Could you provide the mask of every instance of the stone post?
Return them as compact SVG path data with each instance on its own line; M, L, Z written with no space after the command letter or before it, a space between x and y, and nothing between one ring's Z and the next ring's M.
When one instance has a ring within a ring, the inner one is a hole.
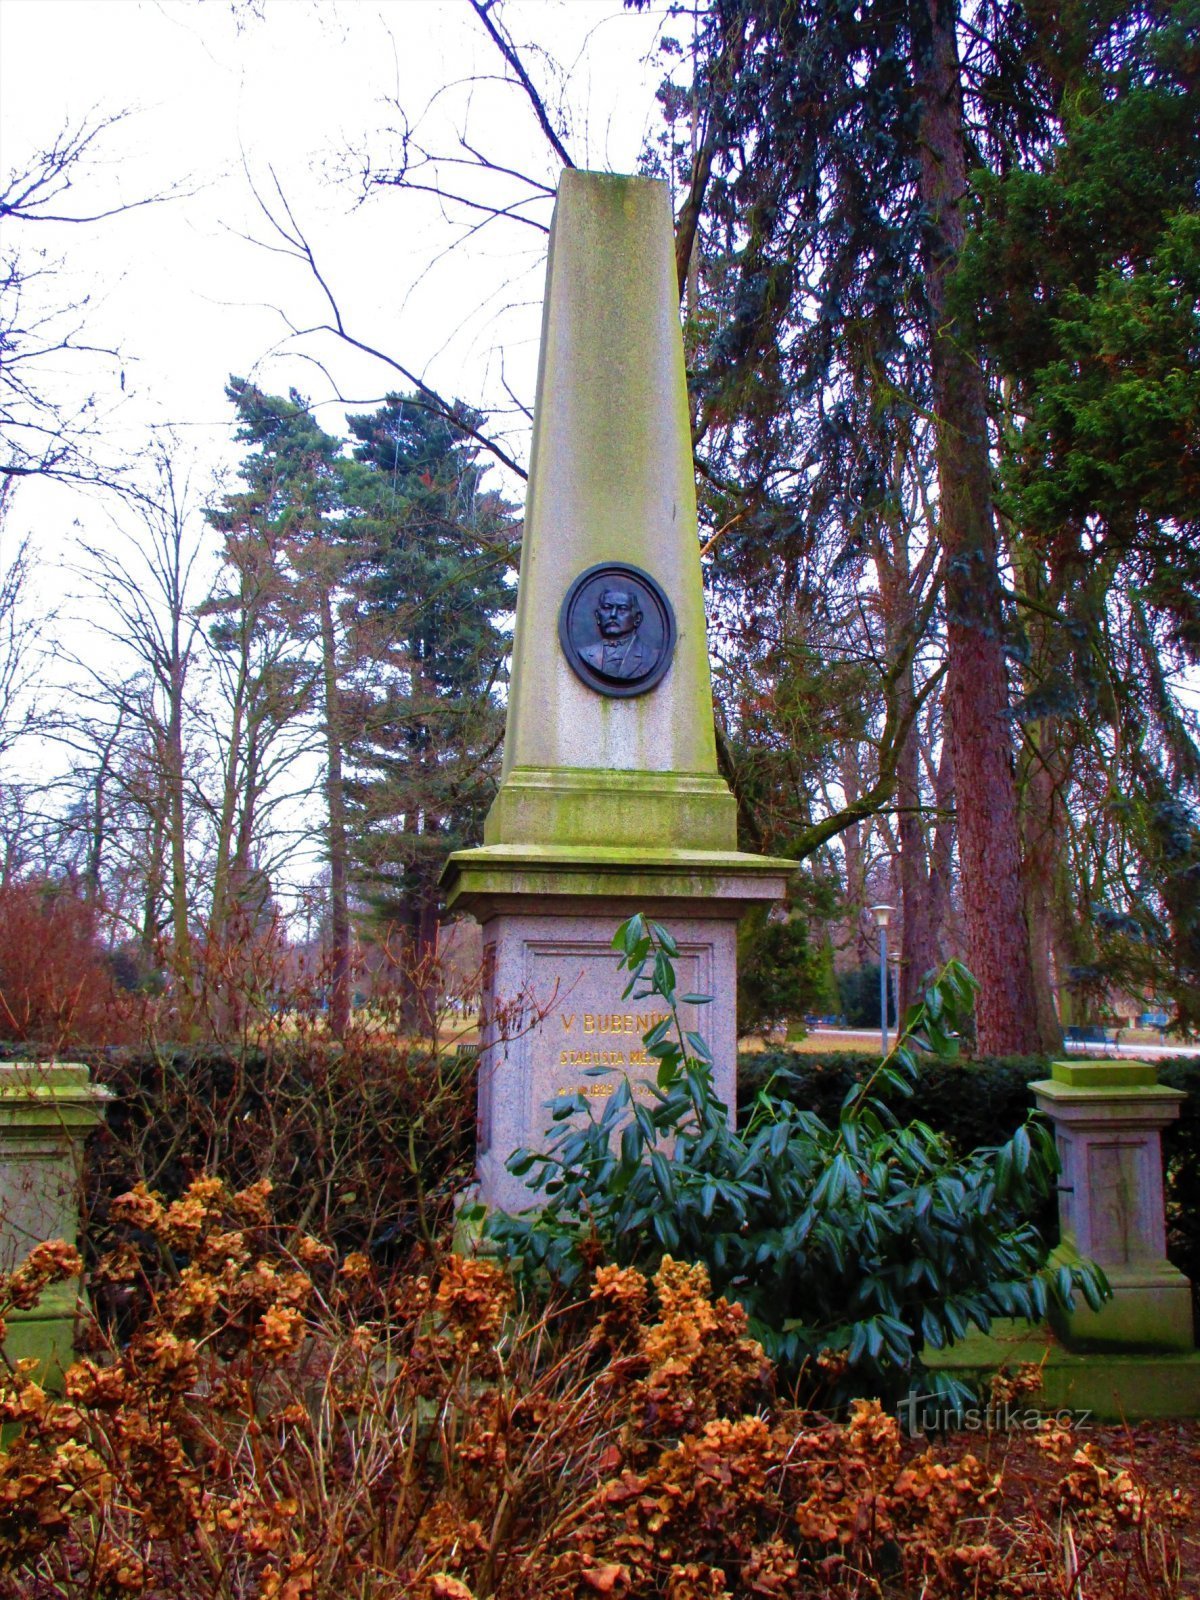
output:
M1177 1118L1184 1093L1158 1084L1154 1067L1137 1061L1070 1061L1053 1063L1051 1078L1032 1084L1039 1108L1053 1121L1061 1167L1059 1211L1061 1232L1060 1259L1087 1256L1102 1267L1113 1291L1113 1298L1095 1313L1077 1298L1076 1311L1057 1317L1064 1340L1071 1346L1189 1349L1194 1345L1190 1281L1167 1261L1161 1147L1161 1128Z
M80 1181L84 1145L89 1134L103 1118L110 1091L91 1082L88 1068L80 1063L23 1063L0 1064L0 1272L9 1273L39 1243L54 1240L77 1243ZM80 1288L77 1279L50 1286L32 1310L9 1312L4 1350L9 1360L36 1357L49 1377L71 1362L75 1310Z
M652 1003L625 1004L611 940L617 924L637 910L662 920L680 944L680 991L713 995L712 1007L686 1007L685 1025L708 1037L718 1094L732 1107L736 1072L736 928L748 908L781 898L795 863L738 851L735 800L717 767L690 430L669 194L656 180L572 171L562 176L551 234L502 777L480 848L453 854L444 875L449 904L470 910L484 926L485 996L480 1073L479 1174L482 1200L512 1210L530 1205L531 1193L504 1166L515 1147L538 1145L550 1119L544 1105L561 1094L610 1094L615 1080L593 1076L598 1067L652 1077L640 1038L655 1016Z

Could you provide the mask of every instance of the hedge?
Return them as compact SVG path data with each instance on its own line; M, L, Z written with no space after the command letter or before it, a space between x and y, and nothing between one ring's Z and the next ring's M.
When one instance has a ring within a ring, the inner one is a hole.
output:
M470 1181L475 1122L473 1053L397 1050L367 1037L345 1051L318 1040L297 1041L239 1055L215 1048L75 1052L116 1095L104 1128L92 1139L86 1208L101 1239L110 1199L142 1179L172 1199L201 1171L217 1171L236 1187L269 1179L279 1220L322 1232L345 1249L368 1249L378 1258L400 1258L429 1240L450 1218L455 1194ZM926 1121L962 1152L1008 1138L1034 1103L1029 1084L1048 1075L1049 1062L1037 1057L926 1065L913 1096L893 1107L902 1119ZM1180 1118L1163 1132L1169 1256L1200 1292L1200 1059L1170 1056L1157 1062L1161 1082L1187 1092ZM804 1054L782 1048L739 1056L739 1101L744 1108L769 1077L774 1091L834 1122L849 1088L874 1070L878 1056L845 1052ZM0 1058L28 1056L27 1050L0 1047ZM1047 1214L1040 1221L1053 1234L1057 1219Z

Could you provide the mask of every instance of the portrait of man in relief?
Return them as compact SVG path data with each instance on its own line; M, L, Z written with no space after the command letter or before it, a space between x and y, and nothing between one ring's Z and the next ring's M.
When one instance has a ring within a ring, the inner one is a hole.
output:
M658 660L660 652L640 637L639 632L643 617L636 595L629 590L611 586L602 591L594 615L601 639L580 651L581 658L597 672L615 680L630 680L640 678L652 671Z

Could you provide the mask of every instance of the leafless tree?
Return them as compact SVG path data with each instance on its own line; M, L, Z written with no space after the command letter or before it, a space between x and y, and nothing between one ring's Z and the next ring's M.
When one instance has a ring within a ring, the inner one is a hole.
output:
M129 113L102 114L94 109L62 129L52 143L7 172L0 185L0 485L9 487L25 478L42 477L76 483L113 485L124 477L119 466L101 459L104 423L125 390L125 374L120 351L88 336L90 293L72 288L68 259L50 246L59 226L97 224L169 197L163 194L109 204L87 200L93 183L88 171L98 145Z
M113 648L113 666L74 656L81 713L62 734L81 757L87 751L90 793L86 879L95 895L99 890L110 794L117 789L145 818L145 877L139 942L148 958L163 927L170 927L175 973L185 988L192 982L191 878L188 859L188 839L199 772L190 734L189 682L195 668L199 630L201 540L187 471L181 468L168 441L163 440L154 454L152 485L112 517L114 544L81 544L83 582L99 603L91 624Z

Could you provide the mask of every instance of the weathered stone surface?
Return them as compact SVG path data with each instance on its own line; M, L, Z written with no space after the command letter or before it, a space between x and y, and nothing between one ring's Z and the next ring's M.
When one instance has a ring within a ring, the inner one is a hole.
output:
M444 875L449 903L472 911L483 925L489 971L480 1086L480 1195L487 1204L524 1207L531 1196L504 1168L513 1149L539 1144L548 1120L542 1101L584 1086L599 1099L605 1085L580 1077L593 1053L634 1074L641 1069L638 1017L655 1008L624 1006L611 940L617 924L637 910L660 919L683 946L682 984L716 996L698 1021L716 1059L719 1091L732 1105L736 1052L735 927L750 905L780 898L794 864L737 851L735 802L717 769L688 413L669 200L664 185L648 180L568 171L561 181L551 241L502 778L480 848L452 855ZM621 1032L601 1033L597 1018L621 1016ZM512 1024L521 1007L532 1005L524 1032Z
M524 1181L506 1172L504 1163L515 1147L545 1148L553 1104L559 1096L580 1093L601 1103L625 1074L634 1082L655 1077L656 1064L643 1050L642 1035L666 1014L660 999L623 1000L628 974L620 971L611 940L618 918L588 902L567 913L540 914L529 903L493 915L483 926L489 1001L485 1006L480 1085L479 1168L481 1191L490 1204L517 1211L534 1203ZM735 918L710 916L673 917L671 927L681 954L676 965L681 993L712 994L731 993L736 982ZM717 1094L732 1107L735 1089L736 1036L729 1007L690 1005L680 1009L683 1026L701 1032L715 1054Z
M673 231L667 187L653 180L569 171L561 179L551 237L503 773L503 781L522 769L575 768L638 772L716 773L716 763L686 388L673 253ZM563 655L558 634L559 607L575 578L598 562L624 562L646 570L668 594L679 630L671 670L652 692L630 700L611 700L584 685ZM726 845L734 848L731 812Z
M75 1245L78 1227L79 1180L85 1139L103 1116L109 1091L91 1083L87 1066L69 1063L0 1065L0 1272L11 1272L37 1243L60 1239ZM30 1356L42 1363L45 1382L69 1363L78 1281L53 1285L33 1310L9 1312L4 1351L10 1361Z
M1056 1256L1066 1263L1082 1255L1101 1265L1113 1290L1113 1299L1095 1313L1083 1304L1059 1319L1064 1336L1074 1346L1190 1349L1193 1344L1191 1284L1167 1259L1160 1129L1178 1116L1183 1093L1158 1084L1152 1065L1106 1061L1054 1063L1051 1079L1033 1084L1038 1106L1053 1120L1062 1171L1059 1201L1061 1244Z
M1132 1354L1101 1348L1085 1353L1065 1348L1048 1328L1013 1319L996 1319L988 1336L971 1327L966 1337L939 1351L926 1347L921 1359L936 1372L957 1377L986 1394L989 1379L999 1370L1014 1372L1022 1363L1040 1366L1043 1386L1028 1402L1017 1405L1025 1416L1007 1424L1002 1414L992 1420L994 1428L1036 1426L1036 1412L1046 1417L1063 1408L1074 1413L1077 1425L1091 1421L1200 1416L1200 1351L1182 1350Z

